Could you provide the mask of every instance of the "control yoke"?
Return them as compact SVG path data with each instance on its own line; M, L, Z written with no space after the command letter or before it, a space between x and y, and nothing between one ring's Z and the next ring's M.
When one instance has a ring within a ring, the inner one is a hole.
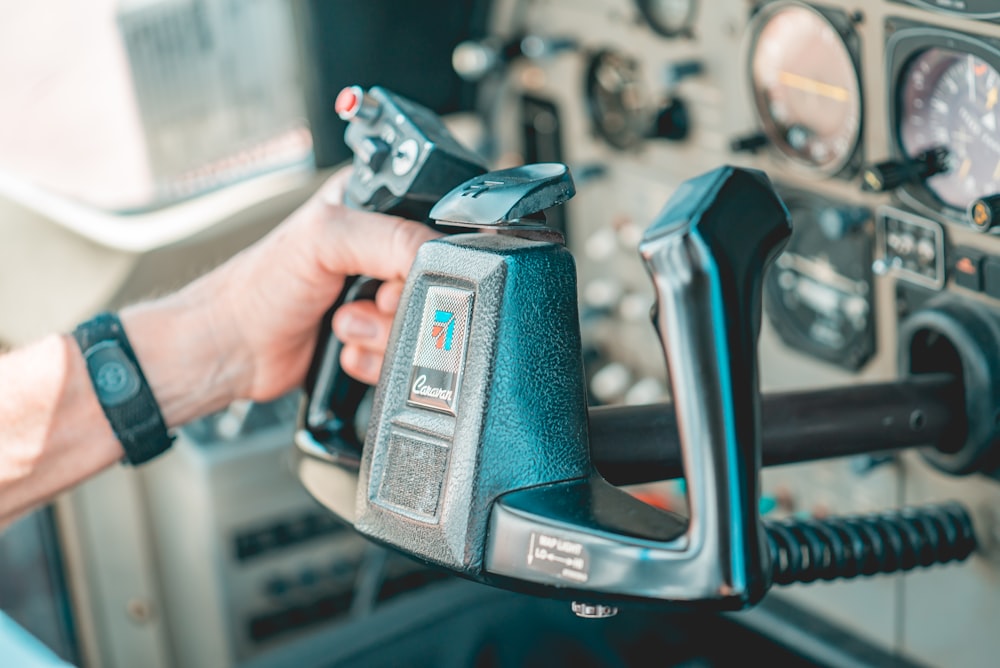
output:
M448 193L430 212L433 219L501 232L450 236L425 244L418 254L401 301L374 404L354 498L335 500L304 459L299 474L315 494L369 537L477 580L541 593L713 603L736 609L758 600L767 589L767 547L756 510L760 436L755 354L762 271L790 232L786 211L763 174L726 167L684 184L649 231L642 248L658 291L658 320L683 426L681 446L694 513L691 520L646 505L598 476L590 458L574 263L558 238L539 239L536 233L545 209L566 201L575 192L565 165L527 165L478 177Z
M342 89L336 100L336 111L348 123L344 139L354 153L353 169L345 194L345 204L352 208L387 213L425 222L430 209L443 195L462 182L486 171L480 158L455 139L438 116L429 110L383 88L373 87L367 92L357 85ZM305 383L305 395L296 438L302 445L336 460L340 465L356 471L361 453L361 443L355 425L355 417L369 387L348 376L340 366L341 343L333 336L330 325L333 314L342 304L362 299L373 299L380 283L372 278L354 276L347 279L340 296L320 322L317 342Z
M977 545L967 511L954 504L862 517L762 522L758 509L762 432L756 356L763 272L791 233L787 211L763 172L724 166L681 185L639 245L656 290L654 321L663 346L676 410L677 446L687 484L689 516L654 508L609 483L601 474L594 454L607 451L590 442L573 260L557 232L544 229L544 210L567 201L575 192L565 165L539 163L477 176L449 192L430 212L433 219L483 232L448 236L423 245L416 257L397 312L358 470L348 485L328 473L335 468L300 446L299 476L312 493L363 535L479 582L540 595L573 599L577 615L601 617L616 613L615 601L647 601L719 609L739 609L757 603L771 585L896 571L966 558Z

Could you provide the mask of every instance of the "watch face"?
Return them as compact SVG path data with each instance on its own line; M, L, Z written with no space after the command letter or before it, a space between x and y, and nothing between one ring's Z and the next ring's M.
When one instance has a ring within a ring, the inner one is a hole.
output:
M113 407L123 404L137 395L140 388L140 382L137 370L117 343L113 341L105 341L94 346L87 352L87 363L100 403L106 407Z

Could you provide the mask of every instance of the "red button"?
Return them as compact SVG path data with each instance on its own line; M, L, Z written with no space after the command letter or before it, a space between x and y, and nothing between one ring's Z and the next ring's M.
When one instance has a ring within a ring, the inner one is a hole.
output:
M361 103L362 97L362 92L359 86L350 86L341 90L336 99L335 104L335 112L344 120L350 120L356 115Z

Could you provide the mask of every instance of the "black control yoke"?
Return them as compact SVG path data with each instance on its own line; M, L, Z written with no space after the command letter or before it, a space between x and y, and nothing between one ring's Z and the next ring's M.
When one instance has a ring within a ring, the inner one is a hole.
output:
M474 177L445 196L430 213L434 219L487 232L448 236L425 244L419 252L400 301L358 471L352 474L299 443L298 475L314 496L368 537L473 580L550 597L573 598L576 614L602 618L618 611L607 602L640 601L734 610L755 604L773 584L873 575L965 559L977 545L969 513L957 503L858 517L762 522L758 510L762 433L756 353L763 271L791 233L787 211L762 172L725 166L683 183L639 245L656 290L655 324L663 344L674 400L643 411L674 410L678 453L687 485L688 517L649 506L603 478L595 464L608 450L590 447L588 415L599 435L602 422L586 405L574 264L558 233L544 229L544 210L570 199L575 192L566 166L542 163ZM938 376L906 387L935 406L952 382ZM650 428L632 430L651 440Z
M434 112L383 88L373 87L366 92L359 85L342 89L336 100L336 111L348 123L344 139L354 153L353 171L345 192L345 204L353 208L392 214L428 223L428 212L440 198L460 183L486 171L481 158L458 142ZM355 427L355 416L369 386L350 378L340 366L341 343L333 336L330 323L333 314L342 304L362 299L373 299L380 282L373 279L355 276L347 279L341 294L320 323L317 342L305 383L305 397L299 419L297 440L324 451L343 465L356 470L361 454L361 443Z
M313 494L367 536L480 581L550 594L715 603L717 607L740 608L758 600L768 588L767 549L756 508L760 437L755 348L760 315L760 281L765 265L790 233L786 210L762 173L726 167L684 184L649 231L642 247L658 291L658 320L680 417L680 440L694 514L690 520L646 505L597 475L589 453L585 380L582 365L573 257L552 233L539 235L543 210L563 202L575 192L564 165L531 165L476 177L448 194L431 210L432 219L501 233L453 235L425 244L419 252L401 300L373 410L354 494L336 490L307 457L300 460L300 476Z

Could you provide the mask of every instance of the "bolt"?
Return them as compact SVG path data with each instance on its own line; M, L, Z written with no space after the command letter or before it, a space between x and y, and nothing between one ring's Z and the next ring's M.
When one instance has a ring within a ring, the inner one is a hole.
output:
M618 614L618 608L614 606L573 601L571 604L571 609L578 617L590 619L604 619L612 617Z

